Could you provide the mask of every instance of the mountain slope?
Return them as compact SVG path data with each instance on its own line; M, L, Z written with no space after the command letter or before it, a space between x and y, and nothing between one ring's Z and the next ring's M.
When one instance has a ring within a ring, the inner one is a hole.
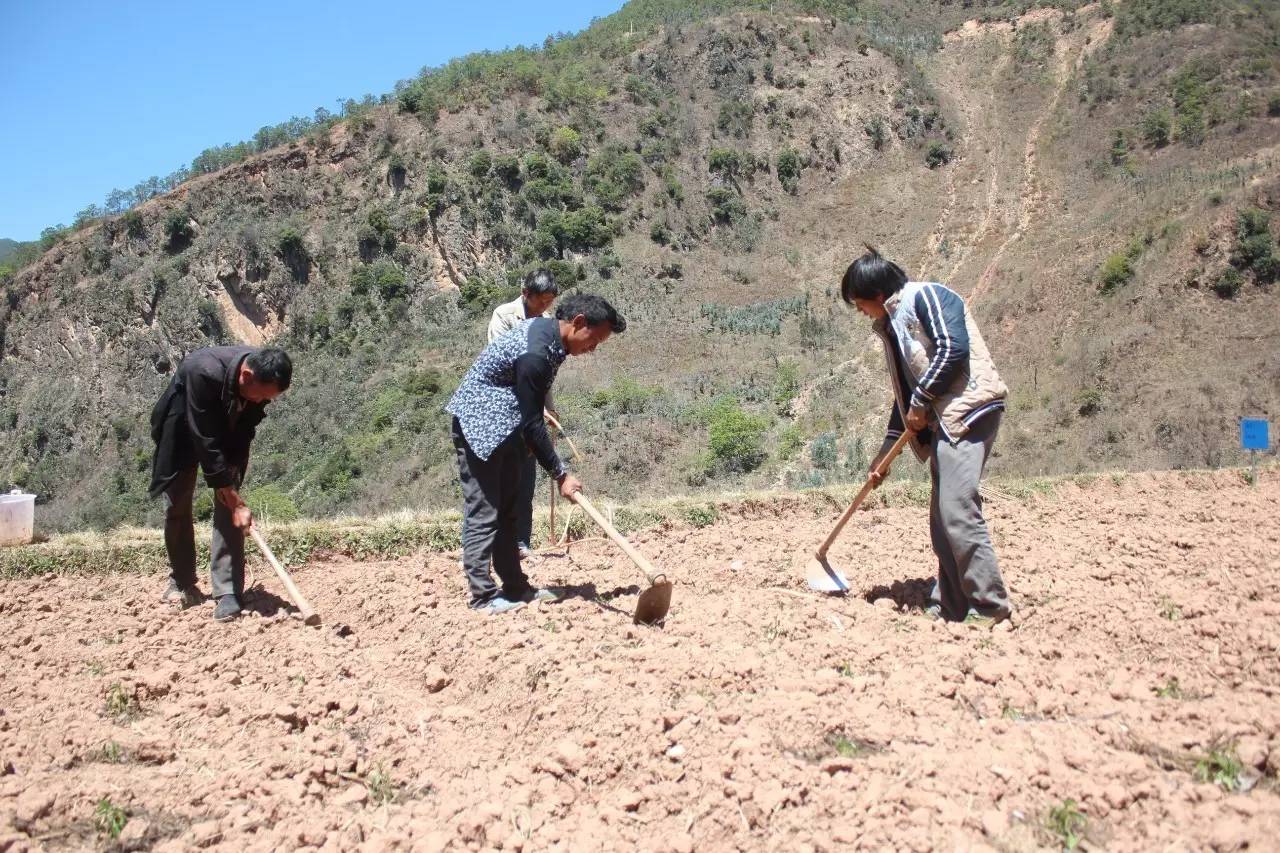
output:
M628 334L561 371L559 399L593 490L610 496L719 487L726 481L811 483L858 474L880 440L887 403L881 359L863 320L833 297L838 276L867 240L903 262L914 276L946 281L970 298L1013 394L995 467L1022 472L1217 464L1231 460L1237 414L1274 412L1280 399L1278 356L1262 345L1279 331L1269 267L1278 119L1268 113L1277 84L1275 14L1263 5L1231 4L1222 25L1146 13L1188 5L1142 0L1108 9L1090 6L963 23L969 11L946 3L931 10L947 34L925 27L930 9L882 7L871 20L833 7L805 15L694 4L721 16L677 15L678 3L638 3L543 52L518 51L470 59L401 87L392 102L322 133L193 180L123 216L75 232L10 281L0 317L1 476L52 498L45 516L58 525L107 525L155 516L143 493L149 449L145 413L183 352L217 340L276 341L296 354L299 378L261 430L252 478L259 501L282 513L364 512L457 500L442 404L483 341L484 314L534 266L549 263L563 282L604 292L633 320Z

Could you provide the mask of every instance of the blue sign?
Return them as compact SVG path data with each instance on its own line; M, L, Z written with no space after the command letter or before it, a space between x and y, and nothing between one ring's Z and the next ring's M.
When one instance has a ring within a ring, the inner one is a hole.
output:
M1241 447L1245 450L1266 451L1270 448L1269 435L1269 423L1266 419L1245 418L1240 421Z

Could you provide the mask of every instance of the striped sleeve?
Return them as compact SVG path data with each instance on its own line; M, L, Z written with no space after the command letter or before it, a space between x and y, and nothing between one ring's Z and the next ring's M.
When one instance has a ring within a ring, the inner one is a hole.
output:
M969 339L964 313L964 303L958 294L942 285L928 284L919 290L915 298L915 308L925 334L933 341L935 348L930 364L919 380L912 394L911 406L924 407L949 387L969 357Z

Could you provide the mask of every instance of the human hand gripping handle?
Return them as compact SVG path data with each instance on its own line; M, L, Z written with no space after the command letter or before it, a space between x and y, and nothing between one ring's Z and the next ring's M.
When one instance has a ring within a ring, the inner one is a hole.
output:
M232 512L233 525L244 532L252 528L253 520L252 512L243 500L234 486L229 486L216 489L215 494L217 500Z

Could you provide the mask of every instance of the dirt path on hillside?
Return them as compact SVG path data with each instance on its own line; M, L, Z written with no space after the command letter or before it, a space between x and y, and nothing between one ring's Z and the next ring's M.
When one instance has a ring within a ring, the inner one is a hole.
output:
M1255 489L1234 473L1139 475L1060 487L1057 495L989 507L995 539L1021 620L1013 632L939 624L894 603L920 604L931 568L921 507L860 513L834 552L860 594L842 601L805 592L791 559L820 539L838 511L792 513L776 503L705 528L646 533L638 545L679 580L669 624L663 631L631 626L635 573L599 542L579 545L571 558L548 558L534 571L539 581L569 584L569 599L496 619L468 612L455 554L383 563L317 562L295 573L328 624L313 630L280 613L274 596L259 596L254 614L226 627L211 622L208 605L182 614L154 604L161 577L49 578L3 582L0 611L7 661L0 719L0 849L100 846L93 815L104 799L125 811L127 850L445 849L835 850L848 847L1019 850L1052 845L1045 817L1068 799L1078 803L1091 841L1112 850L1264 848L1280 834L1280 671L1276 627L1280 611L1280 471L1269 470ZM1196 758L1228 742L1245 765L1229 772L1249 790L1231 793L1193 777Z

